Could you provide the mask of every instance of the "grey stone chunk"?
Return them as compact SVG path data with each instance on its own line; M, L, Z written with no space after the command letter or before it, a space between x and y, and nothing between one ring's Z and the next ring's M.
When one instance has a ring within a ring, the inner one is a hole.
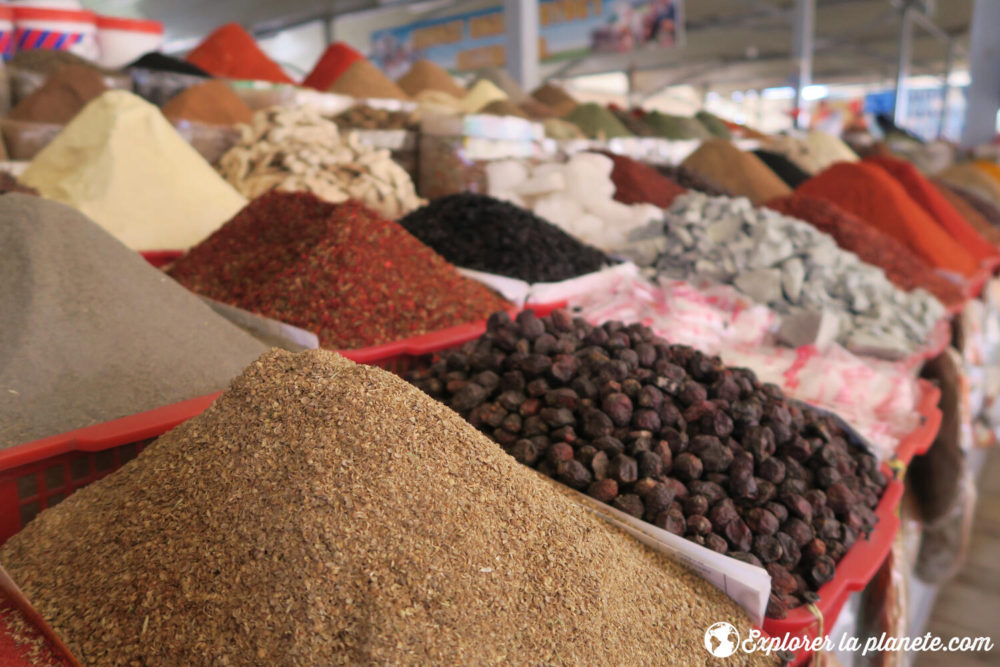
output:
M735 287L758 303L763 303L767 304L781 300L783 295L782 288L782 272L778 269L758 269L738 275L733 282Z
M800 310L783 317L777 333L779 341L792 347L797 347L805 345L815 345L821 351L826 349L837 339L841 325L841 318L831 310Z
M784 262L781 267L783 272L782 279L782 285L785 297L791 303L795 304L799 301L803 284L805 277L805 269L802 261L797 258L792 258Z

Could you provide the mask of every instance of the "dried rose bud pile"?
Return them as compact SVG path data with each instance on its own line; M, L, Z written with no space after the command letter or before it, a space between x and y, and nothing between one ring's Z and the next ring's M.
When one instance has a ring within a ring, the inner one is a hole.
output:
M720 360L685 346L671 345L642 325L611 322L596 327L561 310L541 319L528 310L512 321L505 313L492 315L486 334L437 360L430 368L413 372L409 378L416 386L446 403L493 439L518 461L616 508L714 550L767 569L773 580L768 616L781 619L789 609L816 599L815 591L833 578L835 564L859 537L870 533L878 519L873 511L887 483L874 456L852 443L834 419L809 408L788 402L779 387L760 383L751 370L725 367Z

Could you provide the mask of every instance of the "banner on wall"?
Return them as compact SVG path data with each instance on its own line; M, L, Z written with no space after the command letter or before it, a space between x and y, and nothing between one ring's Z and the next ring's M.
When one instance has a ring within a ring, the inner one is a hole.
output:
M643 48L675 48L683 38L683 0L542 0L539 4L539 54L542 61L574 60L595 53L621 53ZM426 59L452 71L466 71L493 66L503 66L506 60L504 11L501 6L425 20L373 32L371 39L371 59L392 77L404 74L415 60Z

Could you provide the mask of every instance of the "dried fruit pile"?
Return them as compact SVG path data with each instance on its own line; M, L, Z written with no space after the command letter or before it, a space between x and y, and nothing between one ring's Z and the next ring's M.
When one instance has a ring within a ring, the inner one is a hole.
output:
M541 320L528 310L513 321L505 314L492 315L486 335L442 357L429 368L411 373L410 382L446 403L491 437L518 461L614 507L716 551L766 568L773 579L767 615L779 619L790 609L815 598L815 590L832 579L836 563L857 539L867 535L878 521L873 511L887 483L874 456L852 443L832 418L788 401L777 386L760 383L751 370L726 368L721 361L684 346L670 345L642 325L611 322L595 327L560 310Z
M696 575L608 526L563 496L562 490L517 464L455 414L384 370L353 364L325 350L292 355L274 350L250 366L209 410L169 432L123 468L49 508L0 548L0 559L37 608L85 665L282 665L691 664L704 661L703 629L726 620L745 637L751 623L732 601ZM740 655L740 666L774 664L761 652Z
M353 201L338 205L325 202L308 193L271 192L255 199L228 223L173 264L169 274L189 289L201 295L315 332L324 348L347 349L377 345L483 319L492 312L510 305L481 284L459 274L451 265L396 224Z

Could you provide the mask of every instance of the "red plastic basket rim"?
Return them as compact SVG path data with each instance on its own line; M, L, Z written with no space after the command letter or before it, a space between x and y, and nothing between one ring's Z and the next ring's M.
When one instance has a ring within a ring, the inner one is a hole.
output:
M0 473L8 470L73 451L96 452L158 436L206 409L222 392L194 398L133 415L51 436L0 450Z
M943 414L939 407L941 392L937 386L925 379L919 379L918 384L921 391L921 396L917 406L917 411L923 417L921 425L903 437L898 444L893 457L907 466L915 456L924 454L929 450L937 436L943 419Z
M78 10L38 7L24 7L18 6L13 8L15 21L38 20L96 24L97 14L87 10Z
M99 29L113 29L152 34L164 34L164 27L163 23L153 20L101 15L97 15L96 19L96 23Z

